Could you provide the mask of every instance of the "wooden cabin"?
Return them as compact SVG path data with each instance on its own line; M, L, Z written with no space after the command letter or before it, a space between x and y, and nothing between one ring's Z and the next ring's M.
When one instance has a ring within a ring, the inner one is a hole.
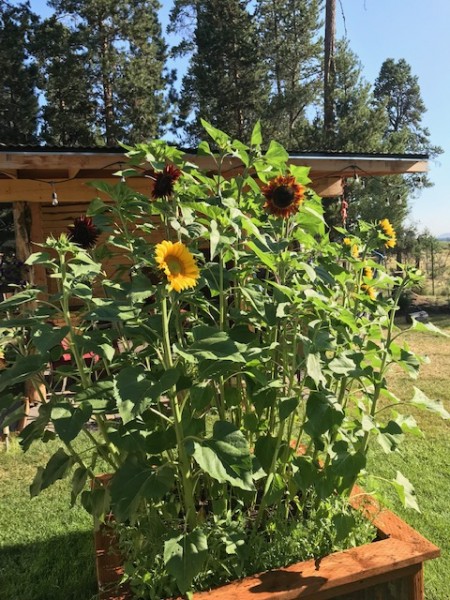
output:
M12 210L14 221L14 233L17 257L24 261L36 248L33 244L42 242L51 234L56 236L65 231L75 218L86 212L87 205L98 193L86 184L93 180L104 180L115 185L119 178L113 174L126 166L127 160L121 148L70 148L7 146L0 144L0 203L8 203ZM346 178L406 174L421 174L428 170L428 156L421 154L405 154L399 155L326 152L290 152L290 162L296 165L309 166L313 189L322 197L336 197L342 195L344 182ZM213 173L215 165L210 156L200 156L186 150L186 159L204 169ZM151 190L151 180L145 177L144 172L142 177L129 178L126 183L137 191L148 195ZM51 289L51 281L46 279L45 271L36 269L32 275L35 284ZM231 158L225 168L228 173L235 173L240 167L240 160ZM58 205L51 205L57 196ZM2 234L0 229L0 244Z

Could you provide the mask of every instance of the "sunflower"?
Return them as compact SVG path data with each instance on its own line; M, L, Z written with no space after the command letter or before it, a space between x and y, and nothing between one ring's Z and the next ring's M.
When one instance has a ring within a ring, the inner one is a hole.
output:
M305 194L305 187L298 183L293 176L278 176L271 180L266 186L262 188L262 192L266 199L263 208L270 214L284 218L288 218L292 214L297 213L304 200Z
M160 269L163 269L169 281L168 289L179 292L185 289L195 287L200 274L194 258L185 245L180 242L173 243L169 241L163 241L156 245L155 259Z
M364 267L363 273L365 278L368 279L372 280L373 278L373 269L370 267Z
M162 171L155 173L154 180L154 185L151 194L153 199L166 198L170 197L173 193L174 185L181 175L181 170L173 165L166 165Z
M394 248L396 245L396 233L392 225L389 220L386 218L379 221L379 225L381 229L381 233L388 238L384 244L386 248Z
M68 227L69 232L68 235L69 240L85 249L91 248L95 245L100 234L100 231L93 222L92 217L80 216L75 219L73 224Z
M361 287L362 290L368 295L371 300L375 300L377 296L377 293L374 287L367 284L362 284Z
M350 238L346 237L344 238L343 239L343 244L350 252L351 257L357 259L359 258L359 248L358 244L354 243Z

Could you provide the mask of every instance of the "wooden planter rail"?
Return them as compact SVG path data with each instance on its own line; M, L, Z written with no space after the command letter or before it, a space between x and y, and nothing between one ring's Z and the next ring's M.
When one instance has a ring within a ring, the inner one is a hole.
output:
M423 562L440 556L440 550L391 512L380 508L372 498L355 485L351 500L353 506L363 511L373 522L378 531L378 541L329 555L320 560L309 560L246 578L209 591L193 594L196 600L424 600ZM96 534L96 561L101 600L128 600L133 597L126 588L117 585L122 575L121 558L116 551L111 528L104 526Z

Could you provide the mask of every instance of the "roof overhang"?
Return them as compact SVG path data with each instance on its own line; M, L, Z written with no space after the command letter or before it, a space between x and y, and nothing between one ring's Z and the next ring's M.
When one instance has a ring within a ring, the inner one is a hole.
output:
M50 202L53 184L58 193L59 202L90 201L94 195L92 188L87 185L91 181L100 179L115 183L119 180L114 174L128 163L122 148L96 149L78 149L28 148L0 146L0 202L26 201L31 202ZM310 167L313 188L322 196L337 196L342 194L342 183L345 178L357 176L364 177L421 173L428 171L428 156L421 154L378 154L323 152L289 152L289 163ZM216 167L214 160L208 156L200 156L189 150L185 150L186 160L196 164L202 169L213 172ZM128 178L127 183L137 191L145 193L149 192L149 181L143 176ZM238 172L242 165L239 159L230 156L223 166L223 172L230 174Z

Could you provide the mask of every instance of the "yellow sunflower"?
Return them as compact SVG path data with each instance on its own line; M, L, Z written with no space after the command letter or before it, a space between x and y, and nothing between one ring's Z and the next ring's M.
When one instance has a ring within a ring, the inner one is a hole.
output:
M364 272L364 277L367 279L373 279L373 269L370 267L364 267L363 274Z
M179 292L185 289L195 287L200 275L199 270L192 255L184 244L180 242L173 243L169 241L163 241L156 245L155 258L159 268L163 270L167 277L169 284L167 289Z
M278 176L269 181L267 185L262 188L262 192L266 199L263 207L268 213L279 217L286 218L293 214L297 213L305 198L305 187L297 182L293 176L289 175L287 176Z
M381 229L382 234L388 238L384 244L386 248L394 248L396 244L396 233L392 225L389 220L386 218L379 221L379 225Z
M362 284L361 287L362 290L368 295L371 300L375 300L377 296L377 293L374 287L367 284Z
M343 238L343 244L346 248L350 250L350 254L353 258L358 259L359 257L359 246L351 240L351 238L347 237Z

